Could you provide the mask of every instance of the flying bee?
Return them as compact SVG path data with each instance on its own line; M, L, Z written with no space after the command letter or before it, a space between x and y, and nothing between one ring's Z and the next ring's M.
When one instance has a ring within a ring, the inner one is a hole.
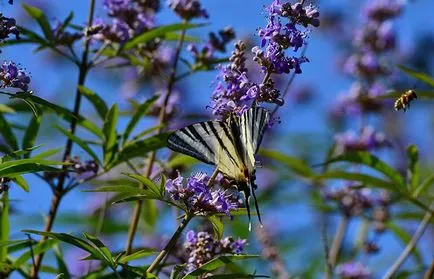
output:
M395 101L394 106L395 110L398 111L402 109L403 109L405 113L406 109L410 108L410 104L412 100L417 99L416 91L412 89L411 89L409 90L408 90L404 93Z

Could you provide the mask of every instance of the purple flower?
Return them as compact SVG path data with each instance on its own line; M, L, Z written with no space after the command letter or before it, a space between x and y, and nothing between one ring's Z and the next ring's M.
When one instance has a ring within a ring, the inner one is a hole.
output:
M389 21L386 22L378 23L371 22L364 25L362 29L357 32L354 38L354 45L359 48L363 50L372 50L377 52L381 52L391 50L395 48L396 42L396 35L392 27L392 23Z
M186 260L187 261L186 272L191 272L210 260L220 255L227 254L240 254L243 250L246 243L246 239L241 239L235 240L231 237L225 237L219 241L214 239L214 238L210 233L202 231L197 233L193 231L189 231L186 236L186 240L184 243L184 247L185 251L188 256Z
M363 128L362 133L358 135L351 131L343 133L336 134L335 137L336 145L336 149L338 153L342 153L348 151L363 151L376 149L382 147L390 145L386 139L384 134L380 132L376 132L372 127L368 126Z
M367 279L371 278L371 273L362 263L358 262L346 262L348 263L341 264L336 267L336 271L338 275L340 278L345 279Z
M202 8L200 2L197 0L168 0L168 6L179 16L183 19L188 20L190 20L194 18L208 18L209 16L206 10Z
M55 26L52 31L53 37L56 43L60 45L69 46L70 46L75 42L83 37L84 34L80 32L76 32L72 33L67 31L65 31L65 27L62 22L58 21L56 21Z
M362 78L370 80L374 80L377 76L381 75L385 75L389 73L388 69L376 54L370 51L367 51L362 53L353 55L349 57L344 66L344 71L349 74L358 76Z
M228 217L232 217L229 211L237 209L243 205L235 191L224 190L219 187L208 187L207 184L210 178L204 173L198 173L188 178L186 183L184 185L184 179L178 172L178 177L175 179L169 179L166 183L166 192L170 195L173 200L177 201L186 206L186 209L197 214L202 214L225 213Z
M401 13L402 9L402 2L395 0L374 0L370 2L369 6L366 7L365 11L365 15L371 19L378 22L387 20L393 18L397 16Z
M14 35L16 39L19 39L19 32L16 26L16 21L14 20L16 19L4 17L1 12L0 15L0 42L8 38L10 34Z
M31 80L28 74L24 70L20 68L13 62L9 61L5 61L0 68L0 88L12 87L13 88L18 88L24 91L28 91L28 86Z

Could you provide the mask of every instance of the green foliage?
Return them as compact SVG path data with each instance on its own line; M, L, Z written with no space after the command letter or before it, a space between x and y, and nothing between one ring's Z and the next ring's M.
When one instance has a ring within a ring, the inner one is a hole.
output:
M423 82L432 87L434 87L434 78L433 78L426 74L422 72L416 71L407 67L402 65L398 65L399 69L400 69L405 73L410 76L418 80Z

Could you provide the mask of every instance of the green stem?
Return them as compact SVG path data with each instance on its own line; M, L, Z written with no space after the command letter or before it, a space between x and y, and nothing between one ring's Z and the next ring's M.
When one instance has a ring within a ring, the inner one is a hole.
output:
M166 122L166 111L169 99L172 93L173 89L176 79L177 66L179 61L180 55L185 38L186 30L184 29L181 33L176 50L173 63L171 75L170 75L167 87L167 92L162 106L160 111L159 118L159 122L160 128L157 129L156 133L159 134L161 133ZM129 228L127 242L126 241L125 251L126 255L130 254L132 250L132 245L138 226L143 205L143 200L138 200L134 208ZM152 151L148 160L145 171L144 176L150 177L155 160L156 156L156 151ZM145 187L142 184L141 187Z
M167 256L175 245L179 238L181 234L191 219L192 219L193 215L189 213L187 213L175 232L165 247L147 269L142 276L142 278L146 278L147 273L152 273L163 259Z
M329 255L329 264L334 268L336 264L342 244L343 241L347 230L349 221L349 217L344 215L341 220L339 224L339 226L337 230L332 244L330 248Z
M79 74L74 105L73 114L78 116L80 108L82 95L78 88L84 84L88 73L88 59L90 43L89 38L86 38L81 62L79 66ZM56 188L54 191L49 212L44 229L45 232L51 232L58 210L61 200L66 192L64 186L66 175L61 175ZM39 253L36 258L34 266L29 276L34 279L38 278L38 273L41 266L44 255L44 253ZM87 27L92 26L95 7L95 0L90 0L90 4ZM71 155L73 141L69 138L68 138L63 156L63 162ZM70 132L75 135L78 117L74 117L71 121L70 128ZM48 239L45 235L40 241L41 244ZM67 166L64 166L65 171Z
M5 190L2 195L2 200L1 217L0 225L1 223L0 232L0 241L4 243L8 241L9 239L9 203L8 190ZM5 263L7 259L8 254L8 250L7 245L2 245L4 246L0 246L0 263ZM1 278L1 273L0 276Z
M384 279L388 279L393 278L396 273L408 257L412 251L416 246L417 243L424 233L426 229L430 223L433 216L433 214L431 210L427 212L426 212L420 224L412 238L407 245L401 254L398 258L386 273L383 278ZM431 207L432 208L434 204L432 204Z

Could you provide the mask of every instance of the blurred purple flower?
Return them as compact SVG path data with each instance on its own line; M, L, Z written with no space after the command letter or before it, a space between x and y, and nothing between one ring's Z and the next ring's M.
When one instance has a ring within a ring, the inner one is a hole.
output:
M375 51L380 52L388 51L394 49L396 44L396 35L393 29L391 21L386 21L388 22L376 23L370 22L364 25L363 28L357 31L354 38L354 45L360 49L365 50L371 50Z
M0 42L1 42L9 37L10 34L14 35L16 39L20 39L19 34L19 32L16 26L16 21L14 20L16 19L4 17L1 12L0 15Z
M235 240L231 237L225 237L219 241L215 239L212 235L207 232L202 231L197 233L193 231L189 231L186 236L184 244L185 251L188 256L187 260L186 273L190 272L196 269L205 263L219 255L226 254L239 254L243 251L246 244L246 239L241 239Z
M224 213L231 218L230 211L241 207L242 203L235 191L224 190L218 187L208 187L207 184L210 178L204 173L198 173L188 178L186 183L184 183L184 179L178 172L178 177L174 179L168 179L166 183L166 192L170 195L172 199L179 202L187 207L187 209L197 214Z
M82 32L76 32L72 33L67 31L65 31L65 27L62 22L57 20L52 31L53 37L56 43L60 45L68 46L72 46L73 43L81 39L84 35Z
M166 117L169 118L175 114L177 110L180 103L180 92L176 89L174 89L169 97L168 102L166 106L165 113L166 111ZM150 113L151 115L158 116L160 113L160 111L164 104L164 101L166 97L165 90L157 90L154 95L154 96L158 96L158 98L151 108Z
M168 0L168 6L179 16L183 19L187 20L188 21L194 18L208 18L209 16L207 11L201 7L200 1L196 0Z
M384 133L376 132L372 127L368 126L363 128L360 135L358 135L352 131L341 133L335 134L336 148L336 152L341 153L348 151L370 151L382 147L389 146L390 144L386 139Z
M346 262L348 263L341 264L336 267L336 271L338 275L340 278L345 279L367 279L371 278L371 273L362 263L358 262Z
M402 12L403 2L398 0L372 0L369 4L365 9L365 15L372 20L379 22L387 20L393 18L397 16Z
M8 87L20 89L27 92L29 88L29 84L31 80L28 74L24 69L20 68L13 62L9 61L5 61L0 68L0 88L4 88Z
M386 66L374 52L366 51L359 54L354 54L348 58L344 66L344 71L349 74L353 75L358 76L365 79L372 80L372 81L379 76L384 75L390 73Z

